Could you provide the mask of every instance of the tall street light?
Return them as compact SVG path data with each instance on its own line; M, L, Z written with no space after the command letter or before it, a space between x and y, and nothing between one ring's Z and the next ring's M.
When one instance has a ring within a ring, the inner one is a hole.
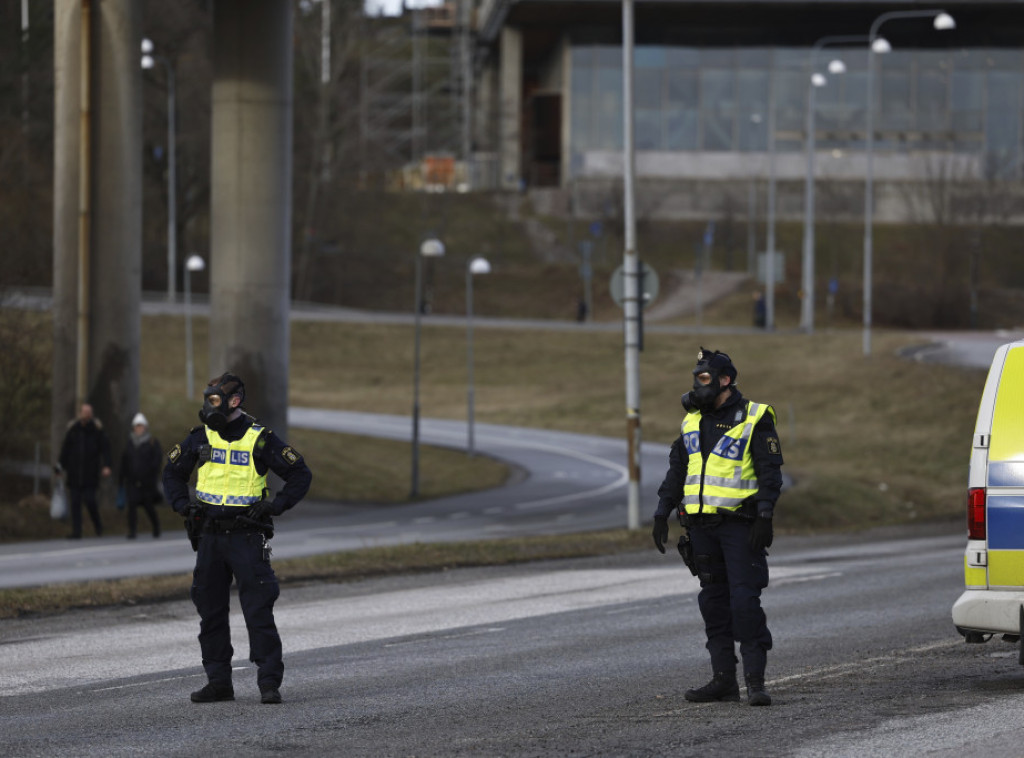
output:
M834 35L820 38L812 47L810 57L810 79L808 85L808 92L806 122L806 143L807 167L804 198L805 203L802 277L802 290L803 294L800 327L808 333L812 333L814 328L815 208L815 177L814 173L815 149L816 90L827 83L826 78L817 71L817 57L820 50L827 46L841 44L862 43L868 38L864 35ZM845 72L845 65L839 60L832 60L828 66L830 74L841 74Z
M473 332L472 328L473 308L473 275L483 275L491 273L491 266L488 260L482 257L474 257L467 266L466 275L467 346L467 373L468 379L467 402L468 406L467 413L468 430L467 435L467 449L470 456L475 455L474 438L474 387Z
M775 329L775 305L776 263L775 257L776 205L777 166L776 135L776 72L774 64L769 79L768 126L769 174L766 207L767 224L766 233L766 259L765 263L766 281L765 308L765 330L770 331Z
M184 282L186 338L186 355L187 395L188 399L193 399L194 385L193 346L192 342L191 273L205 270L205 260L197 254L193 254L185 261Z
M147 38L142 40L141 47L142 54L141 65L143 69L152 69L158 62L164 67L167 79L168 99L167 111L168 117L168 146L167 150L168 166L167 174L168 190L167 268L168 280L167 300L173 302L175 294L176 244L176 156L175 115L176 93L174 68L168 59L155 53L152 41Z
M868 357L871 353L873 236L873 128L873 87L875 54L889 52L891 48L887 40L878 36L880 27L886 22L894 19L933 18L933 27L937 30L953 30L956 26L954 18L941 9L894 11L881 14L872 23L868 37L866 132L866 162L863 263L863 354Z
M624 289L623 297L627 440L627 450L629 479L627 493L627 528L638 529L640 525L641 427L639 356L641 344L641 299L640 264L637 246L635 202L634 63L634 47L635 25L633 0L622 0L623 110L623 209L624 251L623 255Z
M752 173L748 187L748 206L747 217L748 273L752 276L756 274L756 234L757 178ZM763 118L760 113L751 113L750 122L756 127L762 123Z
M421 317L423 308L422 287L422 260L426 257L442 257L445 253L445 245L437 238L430 238L423 241L416 256L415 269L415 288L414 389L412 416L412 450L410 499L419 495L419 430L420 404L419 397L420 375L420 345Z

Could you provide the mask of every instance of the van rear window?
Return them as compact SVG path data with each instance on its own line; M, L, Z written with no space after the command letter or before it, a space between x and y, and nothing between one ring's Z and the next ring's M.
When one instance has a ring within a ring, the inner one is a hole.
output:
M993 414L989 456L988 486L1024 486L1024 348L1013 348L1008 351L999 382Z

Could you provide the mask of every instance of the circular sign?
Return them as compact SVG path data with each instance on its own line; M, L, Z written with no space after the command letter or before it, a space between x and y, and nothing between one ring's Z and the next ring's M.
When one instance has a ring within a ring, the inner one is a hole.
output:
M641 261L640 268L640 289L642 306L646 307L653 303L659 293L659 279L654 269ZM623 307L624 293L624 266L620 265L613 273L610 282L610 292L613 299L619 307Z

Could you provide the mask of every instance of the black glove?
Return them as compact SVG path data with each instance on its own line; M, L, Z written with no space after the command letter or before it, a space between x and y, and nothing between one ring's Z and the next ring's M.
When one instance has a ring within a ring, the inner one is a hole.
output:
M261 500L246 509L244 513L245 517L254 521L262 521L274 515L271 501Z
M665 545L668 539L668 521L666 516L654 516L654 524L652 532L653 539L657 549L663 554L665 553Z
M773 541L773 525L772 521L773 513L770 509L758 513L754 520L750 535L750 545L753 550L759 551L771 546Z

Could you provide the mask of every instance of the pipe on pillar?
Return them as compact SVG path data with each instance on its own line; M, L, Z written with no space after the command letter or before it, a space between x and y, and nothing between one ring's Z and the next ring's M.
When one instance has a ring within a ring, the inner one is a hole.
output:
M77 326L76 335L75 405L80 406L87 398L90 310L91 188L91 64L91 0L83 0L81 6L80 23L79 74L79 134L78 155L79 159L78 204Z
M74 416L77 391L78 273L79 206L80 200L79 167L81 156L81 133L80 94L82 76L82 3L78 0L56 0L54 7L54 177L53 200L53 370L51 390L50 458L55 463L67 421Z
M54 349L51 430L51 455L55 460L67 421L75 415L79 403L89 401L106 426L116 456L125 440L132 415L139 410L139 369L142 205L141 72L137 63L141 29L141 9L134 0L57 0L54 9L55 125L54 136ZM91 172L93 165L103 166L103 172Z
M238 374L246 382L246 408L283 437L287 432L289 338L289 293L291 269L292 29L292 2L283 0L252 3L245 0L219 0L214 4L213 57L210 269L211 273L210 376L226 371Z

